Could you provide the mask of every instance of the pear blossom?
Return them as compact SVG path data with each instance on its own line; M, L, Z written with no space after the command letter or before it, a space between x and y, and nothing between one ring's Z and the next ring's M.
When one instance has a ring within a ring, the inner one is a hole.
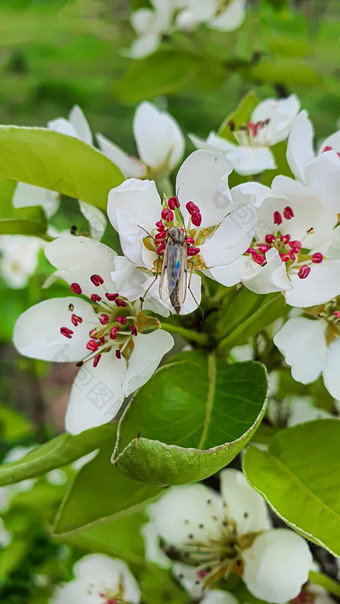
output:
M338 212L340 212L340 201L339 197L340 179L340 131L333 134L324 140L320 146L318 152L315 152L313 146L313 126L309 119L306 111L302 111L294 120L288 140L287 153L287 160L290 167L297 180L306 185L312 188L318 193Z
M185 8L177 15L176 24L179 29L190 30L196 29L200 23L204 23L208 28L225 32L233 31L242 25L246 14L246 0L187 0Z
M20 289L26 287L30 276L34 273L38 263L38 255L44 244L42 240L36 237L32 237L17 235L6 235L0 237L0 251L1 255L0 268L1 277L5 280L8 286L13 289Z
M86 237L63 236L46 245L45 254L50 263L57 268L55 276L63 279L70 287L72 295L61 298L48 299L31 307L18 318L14 331L14 344L20 353L28 357L57 362L76 362L80 368L72 388L66 416L66 430L76 434L88 428L108 422L116 415L125 397L143 385L151 376L164 356L173 346L173 338L165 331L158 329L148 334L141 333L148 327L159 327L157 320L145 316L140 310L140 301L136 303L119 295L119 283L111 281L111 272L115 265L116 254L108 247Z
M60 195L55 191L24 183L19 182L14 193L13 200L13 207L18 208L40 205L44 210L48 219L57 212L60 204ZM68 118L58 118L48 122L48 128L55 131L81 140L89 145L93 146L93 138L90 127L83 112L79 106L75 105L69 113ZM89 222L91 237L99 240L102 236L106 228L106 219L103 213L97 208L92 205L79 200L79 206L82 213ZM54 183L50 183L52 188Z
M232 122L229 123L235 142L222 137L212 131L205 141L193 135L189 136L196 147L215 151L224 154L231 162L235 171L243 175L250 175L260 173L267 170L276 168L275 159L270 147L287 138L295 118L299 110L300 103L296 95L291 95L287 98L278 100L269 98L259 103L255 108L249 121L237 130Z
M174 18L176 10L184 4L181 0L150 0L151 4L153 8L141 8L133 11L130 18L131 24L137 35L137 39L132 44L130 49L126 54L134 59L141 59L157 51L161 44L164 35L171 33L174 25Z
M312 562L312 557L307 544L302 537L287 529L272 529L265 502L257 492L249 485L241 472L231 469L220 472L221 495L206 486L198 484L172 488L155 503L151 506L151 519L163 550L171 560L177 560L173 566L174 574L193 598L198 599L219 579L233 573L241 575L248 589L255 597L274 603L284 603L298 595L303 584L307 581ZM146 551L148 556L155 548L149 548L147 542Z
M136 110L133 122L133 131L139 155L139 159L129 156L116 145L100 134L96 135L98 144L102 152L119 167L126 178L160 178L165 176L174 169L181 160L183 156L185 144L184 137L177 123L171 115L159 109L150 102L141 102Z
M108 218L119 234L121 246L126 259L138 269L142 294L148 304L155 303L160 314L168 314L169 310L185 314L193 311L200 304L201 286L201 278L197 271L235 263L248 247L255 231L255 209L252 202L253 195L244 194L237 188L230 191L228 184L228 176L232 170L230 162L220 154L199 150L190 155L182 165L178 173L176 183L177 196L161 201L154 182L149 180L128 179L121 185L111 190L109 194L108 207ZM164 289L160 292L158 276L161 270L167 241L172 228L179 228L187 256L187 281L183 304L179 310ZM128 297L132 295L130 284L128 281L122 293ZM135 285L137 280L132 278L131 282Z
M264 294L277 291L283 292L287 303L292 306L305 307L323 303L340 293L340 260L328 258L328 251L332 244L334 228L337 223L337 214L332 206L328 205L314 190L286 177L279 176L274 179L271 190L256 183L248 183L239 187L246 194L253 190L256 200L257 225L254 239L242 260L236 266L220 268L213 276L223 284L229 284L232 275L237 280L237 270L240 281L254 293Z
M238 604L237 598L231 593L224 591L212 589L205 592L204 597L200 600L200 604Z
M75 578L71 581L58 588L52 597L51 604L137 604L141 601L141 593L137 582L127 566L122 560L112 558L103 554L95 553L84 556L73 567Z
M340 399L340 380L339 373L340 351L340 296L318 307L304 310L312 317L295 317L288 320L274 337L274 343L283 355L287 364L291 366L292 375L295 380L305 384L313 382L322 374L325 386L331 395L336 399Z

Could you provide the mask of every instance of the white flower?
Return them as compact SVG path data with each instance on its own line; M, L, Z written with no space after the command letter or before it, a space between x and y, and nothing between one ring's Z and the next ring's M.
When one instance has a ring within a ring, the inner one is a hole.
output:
M108 205L108 215L112 224L119 234L122 249L127 259L137 267L144 281L143 288L147 295L146 300L152 309L153 300L157 307L156 312L168 313L169 309L183 314L192 312L200 302L201 279L196 271L210 269L211 276L216 267L228 265L238 260L249 244L255 230L255 210L252 203L253 195L242 194L237 188L230 191L228 185L228 176L232 169L230 162L221 155L201 150L190 155L182 165L177 175L176 186L178 196L162 202L153 181L130 179L110 191ZM158 284L155 278L160 272L164 256L166 243L173 227L179 227L184 240L184 249L188 257L187 266L187 286L181 294L181 305L170 295L167 279L176 281L179 269L175 266L173 275L167 275L161 301ZM125 295L129 296L129 291L125 289Z
M237 266L241 280L245 286L256 293L263 294L278 291L284 292L286 301L290 306L305 307L323 303L340 293L340 260L332 260L327 257L327 253L332 243L333 229L337 222L337 214L314 190L286 177L279 176L274 179L271 190L256 183L249 183L240 186L241 191L248 193L253 190L256 197L257 226L254 239L243 259L243 265ZM221 269L216 279L224 284L229 279L230 267Z
M200 602L200 604L238 604L237 598L232 594L228 592L219 590L207 590Z
M304 397L297 396L289 398L287 402L289 403L290 409L289 416L287 422L287 428L298 424L317 419L324 418L334 418L334 415L321 408L317 407L313 404L313 399L309 397Z
M306 384L315 381L322 373L325 386L331 395L336 399L340 399L340 377L339 373L340 353L340 338L339 319L340 315L339 302L336 298L317 310L320 317L315 319L302 317L292 318L287 321L274 337L274 342L285 358L286 363L291 366L293 379Z
M178 14L176 20L176 24L179 29L192 30L196 28L200 23L204 23L211 29L227 32L236 30L243 23L246 12L246 0L187 0L185 9Z
M158 329L148 334L141 333L144 327L151 324L140 310L140 303L135 304L119 296L119 282L113 283L110 274L115 265L116 253L105 245L85 237L66 236L46 245L45 252L48 259L57 269L56 275L66 281L75 295L64 298L48 299L30 308L20 316L16 323L14 333L14 344L21 353L29 357L56 362L77 362L81 367L73 385L66 416L66 429L73 433L78 433L88 428L108 422L115 416L125 397L143 385L152 375L164 354L172 348L173 340L170 334ZM89 300L84 300L81 294Z
M275 160L270 147L287 138L300 106L300 102L294 94L285 99L277 100L269 98L259 103L252 113L250 121L240 128L233 131L235 142L230 141L217 135L215 132L211 132L205 141L195 136L190 136L193 143L197 148L203 148L223 153L231 162L235 171L243 175L250 175L276 168Z
M161 43L163 35L170 33L173 25L174 12L177 7L175 0L150 0L154 9L142 8L132 12L130 20L132 26L138 37L132 44L130 49L127 54L132 58L136 59L140 59L154 53L159 47Z
M95 135L101 151L118 166L126 178L134 177L139 178L158 178L166 175L173 170L183 157L185 143L183 135L177 123L171 115L158 109L155 105L148 102L143 102L137 106L133 122L133 131L139 155L139 160L128 155L113 143L100 134Z
M198 598L220 578L225 577L234 572L241 574L249 590L254 596L273 603L282 603L297 596L302 586L307 580L312 561L312 557L306 542L297 534L287 529L272 529L265 502L257 492L250 487L242 473L235 470L229 469L221 472L221 495L200 484L172 488L151 507L151 518L164 550L174 560L179 560L173 567L173 571L193 598ZM149 554L152 549L146 548Z
M18 208L40 205L43 208L48 219L57 212L60 202L60 196L57 192L32 185L18 182L13 198L13 207ZM74 106L71 110L67 119L63 118L58 118L48 122L48 128L55 131L81 140L89 145L93 146L93 137L88 123L83 112L79 106ZM106 219L103 213L96 207L83 201L79 201L79 206L82 213L89 222L91 237L99 240L104 233L106 226ZM53 187L53 182L50 186Z
M16 235L7 235L0 238L0 248L1 258L0 271L2 277L11 288L16 289L20 289L26 287L30 276L34 273L38 262L38 255L40 250L44 244L40 238Z
M306 111L302 111L295 119L292 126L288 141L287 154L287 160L292 171L296 178L301 182L311 187L325 199L327 199L327 203L333 206L336 211L340 212L340 199L339 195L340 181L340 160L339 156L340 148L340 130L323 141L317 154L313 148L313 127L307 115Z
M138 604L141 599L141 595L139 587L134 577L123 560L110 558L109 556L102 554L89 554L78 561L73 568L75 577L72 581L57 589L51 600L51 604L112 604L117 602L124 604Z

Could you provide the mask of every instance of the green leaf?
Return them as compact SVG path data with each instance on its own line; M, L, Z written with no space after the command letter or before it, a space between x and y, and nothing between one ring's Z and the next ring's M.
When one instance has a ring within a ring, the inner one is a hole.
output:
M193 80L197 72L200 68L200 58L189 53L177 52L169 50L163 50L138 61L133 61L121 79L116 85L115 91L117 99L124 103L136 103L161 95L169 94L179 90Z
M233 132L230 128L229 123L233 121L236 131L241 126L249 122L253 111L259 102L257 95L252 91L244 96L235 110L229 114L220 127L218 131L218 135L231 141L235 143Z
M165 570L154 565L150 565L138 578L143 598L143 601L152 603L181 604L189 604L189 597L175 580L170 571Z
M111 436L101 448L96 458L82 468L76 476L70 489L61 505L55 524L54 534L59 535L74 531L99 521L101 522L115 519L122 515L132 514L143 503L155 497L161 491L159 487L145 485L121 473L110 462L113 447Z
M92 428L76 436L66 433L60 435L46 443L36 448L30 452L24 457L18 461L4 464L0 466L0 486L15 483L28 478L34 478L51 470L68 464L97 448L106 439L111 436L113 449L115 438L115 427L109 424L96 428Z
M0 435L6 442L18 440L34 433L34 428L27 418L10 408L4 405L0 405Z
M259 82L274 83L284 83L290 85L319 85L322 81L322 77L308 62L301 59L286 57L271 57L270 59L262 61L256 65L247 69L247 77Z
M16 540L11 543L5 548L1 549L0 554L0 581L4 581L9 574L18 567L25 556L27 552L30 547L30 543L26 540Z
M115 164L97 150L84 142L73 137L43 128L31 128L11 126L0 126L0 176L34 185L55 191L68 196L77 198L106 210L108 193L110 189L120 184L124 179L122 174Z
M194 351L173 357L170 363L162 367L144 387L135 395L120 422L114 461L117 467L139 480L160 485L181 484L201 480L218 471L232 460L252 436L261 421L265 407L267 384L265 369L261 364L251 362L227 365L213 356Z
M340 556L340 422L335 419L320 419L295 426L279 433L271 440L267 453L250 446L245 453L243 465L245 474L250 484L265 498L272 509L289 525L311 541L324 547L336 556Z
M40 235L46 233L47 224L44 212L41 207L30 207L15 209L12 204L12 200L16 185L14 181L0 176L0 234Z

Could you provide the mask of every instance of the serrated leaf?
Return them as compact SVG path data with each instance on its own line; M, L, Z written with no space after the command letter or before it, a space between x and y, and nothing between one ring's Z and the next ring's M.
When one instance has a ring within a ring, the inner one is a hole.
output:
M310 540L324 547L336 556L340 556L340 422L335 419L320 419L294 426L281 432L273 437L266 452L252 447L248 448L244 456L243 465L244 472L249 482L266 500L272 509L289 525Z
M92 428L74 436L68 433L64 433L31 451L21 459L17 461L0 465L0 486L16 483L22 480L36 477L51 470L68 464L97 448L106 438L112 437L112 448L114 447L115 437L115 429L113 425L108 424L96 428Z
M229 114L220 127L218 131L218 135L231 141L235 143L235 140L232 129L230 129L229 123L233 122L236 130L250 121L251 116L253 111L259 102L257 95L252 91L244 96L235 110Z
M119 185L124 179L122 174L114 163L93 147L76 138L47 129L10 126L0 126L0 176L5 178L23 182L59 192L64 195L76 198L106 210L108 194L111 188Z
M264 413L267 388L265 368L260 364L251 362L228 365L212 356L195 351L173 357L172 362L162 367L144 387L135 395L120 422L114 462L117 467L139 480L158 485L180 484L202 480L228 464L249 440L259 424Z

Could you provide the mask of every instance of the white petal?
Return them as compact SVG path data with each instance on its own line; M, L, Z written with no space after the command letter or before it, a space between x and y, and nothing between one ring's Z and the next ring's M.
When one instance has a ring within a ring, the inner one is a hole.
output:
M235 145L228 140L224 138L219 136L213 131L209 133L208 138L204 140L192 134L189 135L189 137L192 142L197 149L202 149L207 150L213 152L218 152L224 154L234 149Z
M129 50L126 54L131 58L136 59L141 59L152 54L157 51L161 43L161 37L159 33L153 33L142 36L133 41Z
M231 593L223 591L213 589L207 591L201 601L201 604L238 604L238 601L235 596Z
M314 406L313 399L309 398L296 397L292 397L289 402L290 402L290 409L291 409L287 423L287 428L295 425L322 418L334 418L334 416L323 409ZM339 390L340 393L340 387Z
M48 122L48 128L52 130L60 133L65 134L74 138L78 138L78 135L76 130L74 126L70 122L68 119L62 118L57 118Z
M146 8L142 8L136 10L132 12L130 18L131 24L135 31L139 36L144 36L157 31L156 20L156 16L154 11L150 9Z
M92 205L85 202L79 201L80 210L87 220L88 220L90 228L90 234L92 238L99 241L103 236L106 229L107 223L106 218L103 212L98 208Z
M233 212L225 218L215 232L204 244L200 246L200 253L207 267L223 266L231 264L237 260L247 249L253 238L256 226L256 212L253 204L251 203Z
M142 161L148 166L155 169L161 166L165 166L165 172L171 170L178 164L182 157L184 152L184 137L176 121L168 113L160 111L157 107L148 102L143 102L138 106L134 117L133 128L139 155Z
M286 301L289 305L299 307L307 307L324 303L336 296L340 294L340 260L336 260L332 261L324 260L321 264L312 264L310 272L306 279L301 279L295 274L290 276L290 281L293 287L290 291L287 291L285 295Z
M236 172L242 175L254 175L270 169L275 169L276 165L274 157L271 151L268 147L252 147L238 146L227 154L228 159L230 160Z
M204 485L198 484L172 488L155 503L152 507L153 519L156 525L158 534L169 544L181 546L182 544L189 543L192 539L204 542L209 538L219 538L221 529L220 523L223 519L222 500L219 495ZM193 538L188 536L193 534Z
M177 175L176 185L183 215L186 216L187 212L185 206L187 202L192 201L199 207L202 217L202 227L214 226L220 223L232 207L232 203L231 196L228 184L228 176L232 170L232 164L222 155L203 150L199 150L192 153L183 163Z
M131 262L124 256L116 256L114 262L115 266L115 270L111 272L111 277L113 284L113 290L120 293L120 295L132 301L136 300L144 295L147 288L145 284L147 277L146 273L137 268L135 264Z
M340 350L340 338L338 338L329 344L326 352L325 363L323 373L323 377L325 385L330 394L336 399L340 399L340 376L339 372Z
M1 238L0 248L1 254L0 272L2 277L12 289L19 289L26 287L30 276L35 272L38 262L39 251L44 247L44 243L40 238L16 235L6 235Z
M199 599L201 601L200 599L203 593L204 588L202 580L198 576L197 569L184 563L178 562L174 562L172 569L172 573L190 596L195 602Z
M257 536L250 548L244 551L243 556L245 564L243 578L250 592L258 598L274 603L281 604L296 597L300 592L302 585L307 581L312 562L312 556L307 544L302 537L287 529L274 529Z
M319 153L323 151L322 150L326 147L332 147L332 148L336 153L340 152L340 130L331 135L325 139L321 145Z
M142 178L146 172L145 166L135 158L131 157L101 134L99 132L96 137L99 146L103 154L107 156L122 172L126 178Z
M209 21L208 26L212 29L227 32L232 31L238 28L242 23L245 17L246 11L246 0L232 0L228 5L226 9L222 11L219 15L213 18Z
M213 17L218 7L218 2L215 0L187 0L187 4L190 11L194 20L198 23L207 21Z
M287 161L295 177L302 182L305 182L305 165L314 157L313 144L313 128L306 111L302 111L294 120L288 140L287 153Z
M119 410L124 400L123 382L127 371L127 366L124 357L117 359L114 352L111 351L103 353L97 367L93 367L93 364L91 360L85 363L80 369L73 384L67 409L65 420L65 426L67 431L73 434L78 434L87 429L107 423L113 419Z
M213 267L203 273L212 278L227 287L232 286L240 282L245 271L245 265L246 259L242 256L230 265Z
M166 569L171 567L171 563L170 560L163 551L160 546L160 539L154 522L148 522L142 526L141 530L144 540L145 552L145 556L148 561L156 564L160 567Z
M134 348L129 361L126 375L123 384L123 389L126 397L147 382L151 377L161 361L163 356L173 347L174 341L171 335L163 330L159 329L149 334L139 334L133 339Z
M231 193L233 201L238 204L245 203L247 198L249 204L251 201L255 207L260 207L264 199L270 197L271 193L271 189L268 187L256 182L247 182L236 186L231 189Z
M73 126L77 134L77 138L90 145L93 145L93 138L92 133L86 118L81 108L76 104L71 110L69 114L68 118L70 122Z
M80 284L83 294L89 297L93 292L103 297L107 291L112 293L112 287L111 272L115 268L114 261L116 254L112 249L105 245L88 237L76 236L61 236L45 246L45 254L50 263L58 270L58 276L70 284L75 282ZM95 287L91 280L91 275L99 275L103 278L104 282L103 286Z
M306 183L316 191L318 192L325 205L331 206L338 214L340 211L340 201L339 197L340 183L340 161L338 157L336 163L330 159L330 152L323 153L312 160L305 166L305 177Z
M67 297L49 299L32 306L19 317L15 325L13 338L14 344L20 353L31 358L35 358L55 362L77 362L89 354L85 346L89 339L89 330L99 324L97 316L90 304L77 297ZM62 326L73 330L73 335L71 339L67 338L60 333ZM70 319L73 313L83 318L83 322L75 327ZM68 309L71 303L74 308L73 312Z
M46 214L47 218L49 218L55 214L58 209L60 202L59 193L46 189L25 183L21 183L19 182L15 190L12 202L14 207L17 208L27 207L39 205L43 208Z
M130 215L134 220L136 224L148 229L154 228L156 222L160 219L161 201L154 181L133 179L128 179L119 186L111 190L109 194L108 205L108 215L112 225L118 232L119 228L117 217L118 212ZM138 232L142 234L139 239L143 238L144 234L138 228Z
M264 499L250 486L242 472L232 469L227 469L220 472L221 494L226 505L225 512L228 518L233 519L237 525L238 533L242 535L253 532L269 529L271 526L267 509Z
M292 370L292 375L295 380L306 384L314 381L320 374L323 368L326 349L326 342L325 337L326 325L325 321L308 319L301 317L296 317L288 320L280 330L276 334L273 339L274 343L283 355L287 364L291 366Z
M267 99L258 104L254 110L251 119L251 121L255 123L269 119L270 121L267 127L267 135L270 141L270 144L273 145L280 141L284 140L288 135L294 120L300 108L300 102L296 95L293 94L286 98L278 100L274 99Z
M264 267L258 265L249 257L247 260L245 272L242 277L242 282L247 288L256 293L263 294L279 291L287 291L292 287L287 276L286 267L282 261L277 250L272 247L265 255L267 263Z

